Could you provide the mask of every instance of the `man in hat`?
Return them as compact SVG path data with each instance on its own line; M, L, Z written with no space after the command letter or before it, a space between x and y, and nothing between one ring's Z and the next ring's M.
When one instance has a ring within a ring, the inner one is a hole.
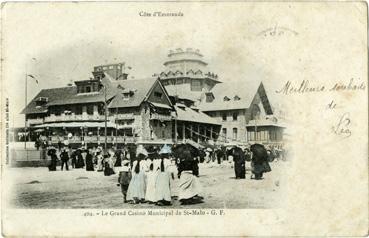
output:
M65 166L67 171L69 170L68 168L68 164L69 156L67 151L64 147L62 150L61 156L60 154L61 160L61 169L62 171L65 163Z

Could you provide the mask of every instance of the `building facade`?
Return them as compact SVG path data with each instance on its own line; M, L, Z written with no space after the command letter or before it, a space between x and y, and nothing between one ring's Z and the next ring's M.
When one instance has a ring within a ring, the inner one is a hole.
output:
M62 143L75 147L82 145L93 146L101 145L106 143L108 147L129 144L169 144L186 141L196 144L203 138L200 134L190 138L186 131L186 127L200 128L202 130L221 127L204 113L194 110L188 100L182 104L174 105L174 99L168 95L166 90L158 79L151 78L136 80L127 80L127 75L119 76L116 72L123 73L122 64L96 66L92 73L94 77L89 80L76 81L74 86L42 90L27 106L22 113L26 113L27 124L32 132L40 134L52 144ZM186 117L181 112L177 113L177 109L186 111Z
M73 85L66 87L41 90L37 96L31 101L23 111L26 115L27 124L31 132L40 134L52 144L63 143L73 146L88 145L94 146L106 143L109 147L127 144L169 144L186 142L198 147L202 147L212 143L221 144L272 143L281 143L283 139L283 126L273 113L272 107L263 84L252 87L248 84L241 88L237 84L238 90L229 88L229 84L219 81L217 74L210 72L199 50L188 48L186 50L178 49L169 52L167 60L163 64L165 69L153 78L134 80L128 80L125 63L112 64L95 66L92 72L93 78L86 80L75 81Z
M215 135L219 144L242 144L259 142L260 143L270 143L275 144L282 143L283 131L284 126L275 116L264 86L261 82L257 85L241 87L238 85L231 87L230 83L224 83L218 80L218 75L212 72L207 69L207 64L199 50L190 48L184 50L180 48L169 52L167 59L163 64L165 68L162 72L156 75L168 91L169 95L178 99L190 99L199 111L204 113L215 120L221 127L214 136L214 129L211 133L212 137L206 137L212 140Z

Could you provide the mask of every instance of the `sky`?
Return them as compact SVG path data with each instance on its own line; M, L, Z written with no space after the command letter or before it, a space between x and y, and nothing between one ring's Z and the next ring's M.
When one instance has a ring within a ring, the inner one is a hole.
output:
M25 117L19 112L24 108L25 90L25 74L31 74L38 78L39 84L29 78L28 83L28 102L42 89L47 88L62 87L73 81L90 79L93 66L108 63L124 62L132 68L130 75L137 79L149 77L155 73L161 72L164 68L163 64L170 49L193 47L200 50L209 66L209 70L219 75L220 81L228 82L231 87L247 89L247 85L263 81L269 91L273 92L288 80L313 76L309 72L319 70L323 75L334 69L335 64L328 64L323 68L312 59L326 60L319 47L328 47L336 42L323 40L328 32L321 31L321 35L312 34L312 29L303 26L313 25L315 33L321 23L332 21L332 27L337 29L339 25L351 26L328 12L323 17L312 19L308 17L302 17L299 13L302 9L299 4L285 3L276 3L272 9L270 4L230 3L116 3L6 3L4 14L4 31L3 64L4 79L3 90L10 100L11 122L15 126L23 126ZM139 17L141 11L183 12L184 17ZM279 29L284 32L277 37L269 35L268 29ZM318 12L318 8L305 8L304 11Z

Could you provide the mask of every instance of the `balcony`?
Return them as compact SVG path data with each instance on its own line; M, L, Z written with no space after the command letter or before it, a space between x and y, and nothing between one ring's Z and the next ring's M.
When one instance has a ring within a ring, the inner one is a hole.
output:
M81 115L75 115L71 114L73 115L61 115L57 116L55 115L51 115L45 118L44 122L53 122L70 121L82 121L91 120L102 121L105 119L104 115L89 115L85 114Z
M51 138L51 142L55 144L59 142L59 141L64 142L66 141L64 140L68 140L69 143L83 143L81 142L90 143L99 143L101 144L105 142L105 136L83 136L85 137L79 136L74 136L70 138L65 137L61 136L52 136ZM132 136L107 136L107 143L134 143L136 142L136 138Z
M135 119L135 117L133 113L126 113L122 114L116 114L110 115L110 118L115 119Z
M166 121L170 121L172 120L172 116L170 115L165 115L155 113L151 114L150 119L151 120L155 120Z
M28 126L33 125L35 125L44 123L44 118L36 118L32 119L27 119L27 124Z

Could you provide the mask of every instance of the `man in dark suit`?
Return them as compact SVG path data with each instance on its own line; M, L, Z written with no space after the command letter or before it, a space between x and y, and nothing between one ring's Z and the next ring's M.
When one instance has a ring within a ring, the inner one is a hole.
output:
M68 165L69 156L67 151L64 147L62 150L61 156L60 154L61 160L61 169L62 171L65 163L65 165L67 171L69 170Z

